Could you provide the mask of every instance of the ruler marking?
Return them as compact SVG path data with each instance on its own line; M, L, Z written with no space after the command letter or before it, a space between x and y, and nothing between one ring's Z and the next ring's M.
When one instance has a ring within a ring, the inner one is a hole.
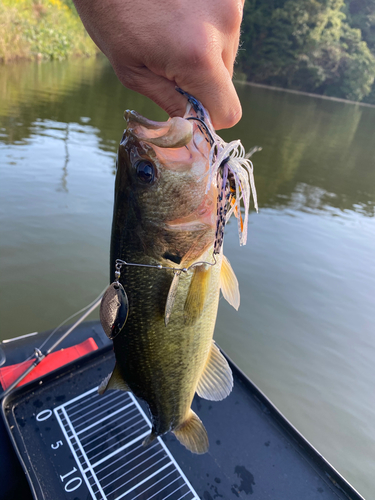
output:
M82 408L75 413L79 414L70 420L72 421L77 428L85 424L85 421L78 423L77 422L83 419L85 419L88 421L95 419L101 415L104 415L106 412L111 411L111 405L114 407L121 406L126 402L123 397L118 397L115 405L109 398L104 404L100 405L100 400L97 404L98 408L95 408L85 413L86 408Z
M159 494L165 489L172 485L175 482L181 479L181 477L177 477L171 482L160 490L155 493L150 497L148 497L148 500L151 500L154 496ZM163 498L163 500L165 500L172 495L177 491L183 487L184 486L188 486L184 483L182 486L180 485L166 497Z
M122 464L121 466L114 471L111 471L110 473L100 479L103 480L107 478L107 477L118 470L122 467L124 467L128 465L132 462L140 457L144 454L158 446L158 443L156 439L150 446L146 447L145 448L140 454L136 455L131 459ZM97 471L96 473L99 474L112 465L123 458L124 457L119 457L114 461ZM158 452L154 454L155 456Z
M170 472L165 476L164 476L154 483L152 484L133 498L132 500L134 500L141 495L142 495L151 488L162 481L167 477L173 473L176 472L174 468L171 472ZM171 465L173 465L172 463ZM170 482L169 484L171 484Z
M85 458L84 450L81 449L84 458L89 465L88 469L84 470L80 460L78 458L75 450L69 438L66 433L65 427L63 423L60 418L58 411L60 410L66 419L69 426L69 424L66 412L63 405L53 410L55 415L60 424L60 426L64 434L72 453L76 460L76 462L81 471L81 473L89 490L91 494L93 499L97 500L97 495L93 491L88 478L86 474L87 470L90 470L93 478L96 479L96 477L92 469L90 469L90 461L89 463L86 456ZM100 483L96 480L96 484L102 496L102 500L107 500L101 487Z
M123 477L139 467L143 464L149 460L154 458L157 454L164 450L160 449L158 452L153 455L149 456L149 457L130 469L125 471L124 473L119 476L116 476L114 480L104 486L103 487L103 488L107 488L107 487L115 482L119 479ZM101 478L101 481L103 481L115 471L114 471ZM141 472L145 472L149 469L145 469ZM159 461L151 465L156 465L160 460ZM166 457L164 455L163 459L168 457ZM139 454L137 458L140 456ZM118 468L116 471L119 470Z
M143 474L147 473L148 470L155 466L162 461L168 458L169 457L164 456L156 462L150 466L143 470L142 470L119 486L113 490L112 489L112 493L113 493L130 482L135 479L139 476ZM113 484L118 479L126 475L129 472L126 472L120 476L107 485L106 484L106 488L111 484ZM171 464L171 461L167 463Z
M94 469L131 446L137 443L149 434L149 430L136 437L121 447L93 463L91 462L97 455L89 459L85 447L81 441L79 436L131 407L135 406L142 418L136 425L142 422L151 428L151 422L132 393L117 395L110 394L107 401L98 409L102 410L108 404L113 404L113 400L123 399L125 406L116 410L110 414L103 417L99 420L78 431L75 428L75 422L92 414L93 410L77 418L70 420L70 416L85 411L85 398L92 395L89 400L96 396L92 393L97 392L97 387L89 390L54 409L55 415L83 476L86 484L93 499L98 500L98 493L102 496L102 500L108 500L103 490L152 459L162 451L166 455L108 494L112 497L115 491L123 487L132 480L145 473L164 459L169 459L169 462L120 495L114 500L120 500L172 465L173 470L145 489L142 494L175 472L180 475L149 498L153 498L181 478L184 483L163 498L169 498L186 485L189 491L179 498L185 498L188 493L192 494L194 500L200 500L190 483L165 444L159 436L156 441L162 447L155 453L127 471L126 466L130 464L133 460L137 460L152 447L146 449L121 465L114 471L110 472L100 479L96 476L114 463L108 464L95 473ZM104 480L122 468L125 472L106 485L101 486ZM82 408L78 410L79 404L71 405L79 401L82 403ZM130 436L142 430L142 427L130 434ZM130 454L137 453L138 445ZM83 439L92 435L97 431L93 431ZM123 457L118 457L115 462L119 461ZM100 490L96 494L93 488ZM67 409L75 411L68 413ZM87 406L93 406L94 402ZM77 427L84 425L79 423ZM101 411L99 415L105 413ZM95 482L91 486L90 482Z
M70 400L63 405L60 406L64 406L64 407L73 403L74 402L78 401L80 399L84 398L85 396L94 392L97 390L97 387L94 388L76 397L71 400Z
M143 480L139 482L139 483L128 490L115 499L115 500L119 500L130 493L135 489L154 477L155 476L171 465L173 464L169 463L167 464Z
M181 469L171 453L165 444L161 437L157 437L158 440L165 451L170 458L173 463L183 479L188 486L193 495L193 499L196 500L200 500L198 496L185 475ZM151 423L141 407L136 399L131 392L129 395L134 402L136 406L139 410L150 427L152 428Z
M105 457L101 459L91 466L93 467L93 468L97 466L116 455L117 454L130 446L135 443L139 441L148 435L149 432L147 431L131 441L125 445L116 450Z
M116 435L112 437L118 438L121 433L128 430L125 424L137 418L139 419L128 426L132 430L141 423L142 423L144 427L144 422L137 413L130 418L130 419L126 421L122 421L116 425L110 428L111 434L117 428ZM95 449L99 446L94 446L89 449L88 448L90 445L102 437L102 433L98 435L97 430L85 436L81 439L86 443L84 445L87 450L87 453L91 453ZM96 433L96 436L89 440L86 439L89 437L95 436ZM113 438L109 438L107 441L111 440ZM138 409L134 408L135 412ZM113 422L115 422L119 419L117 419ZM127 437L130 437L130 433ZM132 432L135 433L136 431ZM140 428L137 429L140 430Z
M106 405L108 401L113 402L113 398L111 401L111 398L112 394L108 393L102 396L101 396L97 393L91 396L88 400L90 400L94 398L96 398L97 399L93 402L87 405L85 403L85 407L80 407L80 403L76 405L69 409L69 416L71 417L79 413L96 404L97 406L98 402L102 403L102 407ZM125 395L121 394L115 399L120 399ZM75 411L72 412L73 408ZM83 402L87 403L86 402L87 400Z
M132 406L135 404L132 402L130 403L124 407L119 409L107 416L94 423L83 429L78 432L77 431L77 436L78 436L83 433L108 419L125 410L131 406Z
M132 432L128 435L123 437L121 440L123 443L124 439L127 439L131 437L131 436L136 435L142 430L142 426ZM103 455L103 450L93 455L91 455L90 460L92 460L96 459L101 455ZM87 453L91 453L92 452L104 443L100 443L100 445L98 445L91 449L87 451ZM122 434L120 432L118 436L113 436L111 438L107 439L107 443L114 438L119 438L117 437ZM110 448L112 448L119 443L115 443L110 446ZM124 444L125 448L121 448L124 449L127 447L127 443ZM123 429L122 432L126 431L128 429ZM137 436L135 439L138 440ZM133 441L134 440L130 441L133 442Z

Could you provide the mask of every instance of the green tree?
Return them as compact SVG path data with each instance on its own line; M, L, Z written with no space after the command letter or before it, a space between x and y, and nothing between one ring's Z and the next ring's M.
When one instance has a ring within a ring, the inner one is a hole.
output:
M375 53L375 0L347 0L346 11L347 16L350 26L361 30L362 37L371 51Z
M350 27L346 20L344 0L301 0L267 1L246 0L243 27L242 45L238 60L239 68L251 81L322 94L357 100L361 100L370 93L375 76L375 59L361 36L361 31Z
M371 52L375 57L375 0L347 0L346 11L349 24L354 28L361 30L362 38L366 43ZM371 92L362 100L375 105L375 85L373 84Z

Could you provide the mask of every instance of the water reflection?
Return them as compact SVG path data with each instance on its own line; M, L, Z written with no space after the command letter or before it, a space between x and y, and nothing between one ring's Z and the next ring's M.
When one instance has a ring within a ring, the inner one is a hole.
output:
M243 108L244 120L236 127L235 133L239 134L245 144L258 143L263 147L263 151L256 155L256 178L259 194L260 205L264 207L282 207L294 202L296 194L300 193L301 185L319 189L328 194L321 198L322 203L314 206L318 209L330 206L344 210L359 210L365 215L374 216L375 191L375 141L373 141L373 131L375 127L375 109L279 92L272 92L262 89L242 85L238 88Z
M374 217L375 197L375 142L372 137L375 126L375 114L374 109L357 105L341 103L292 94L270 91L241 84L237 87L243 106L243 119L233 130L223 132L224 139L231 140L240 137L247 149L258 143L264 150L255 155L256 173L260 207L282 207L290 205L294 207L298 197L298 206L302 209L301 189L311 191L304 198L312 210L311 196L314 196L314 209L321 209L330 206L344 210L360 211L364 215ZM90 126L96 129L99 148L107 152L116 152L119 132L124 125L122 117L123 108L131 107L153 119L165 119L165 114L155 105L148 100L119 86L112 69L103 58L79 61L75 63L28 64L5 66L0 73L0 102L1 142L8 144L25 144L35 131L35 116L39 121L50 120L61 123L80 123L85 125L87 110L90 109ZM66 148L69 141L65 138Z
M61 188L57 188L63 191L68 192L67 183L68 170L69 156L68 141L69 143L69 124L67 124L66 127L66 132L64 140L65 150L65 157L62 175L61 178Z
M35 117L41 121L52 120L62 123L86 123L87 111L90 110L90 125L98 129L99 147L106 151L114 151L118 148L116 138L119 124L123 129L124 125L122 114L126 106L131 105L142 113L164 119L165 115L157 106L138 94L124 89L118 82L111 67L103 57L72 61L44 63L31 63L3 66L0 75L0 118L3 135L2 141L9 144L27 141L32 133ZM118 103L123 103L120 108Z

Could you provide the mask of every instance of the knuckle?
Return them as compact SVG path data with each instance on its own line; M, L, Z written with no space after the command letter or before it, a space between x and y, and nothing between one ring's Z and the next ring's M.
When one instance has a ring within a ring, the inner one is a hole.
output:
M209 62L209 54L213 51L209 49L213 42L206 36L200 36L199 39L194 39L193 43L189 43L186 49L184 56L184 66L191 67L193 66L200 67L206 66Z
M132 84L134 79L134 75L131 70L127 67L117 63L118 62L111 62L111 63L116 75L120 81L123 85L129 88Z
M177 103L172 103L168 102L165 106L163 106L164 109L170 117L181 116L183 116L185 111L186 105L182 106Z
M126 87L130 89L132 89L137 85L136 80L131 72L124 72L118 73L116 72L117 75L121 83Z
M143 88L147 82L142 74L142 71L133 68L125 67L114 67L115 72L118 78L123 85L128 88L132 90L136 90L143 94Z
M201 78L207 73L211 74L221 59L221 48L217 39L214 34L211 35L207 34L202 35L187 46L185 52L181 58L180 72L180 76L182 76L188 81L192 79L195 81L199 74Z

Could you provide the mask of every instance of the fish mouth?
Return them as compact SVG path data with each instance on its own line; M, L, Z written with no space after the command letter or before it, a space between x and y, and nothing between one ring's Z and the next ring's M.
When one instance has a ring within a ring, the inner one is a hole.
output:
M126 110L124 116L128 125L127 130L132 136L138 140L150 143L161 148L180 148L186 146L191 140L193 136L193 125L190 121L180 117L174 117L165 122L158 122L150 120L146 118L134 111L130 110Z

